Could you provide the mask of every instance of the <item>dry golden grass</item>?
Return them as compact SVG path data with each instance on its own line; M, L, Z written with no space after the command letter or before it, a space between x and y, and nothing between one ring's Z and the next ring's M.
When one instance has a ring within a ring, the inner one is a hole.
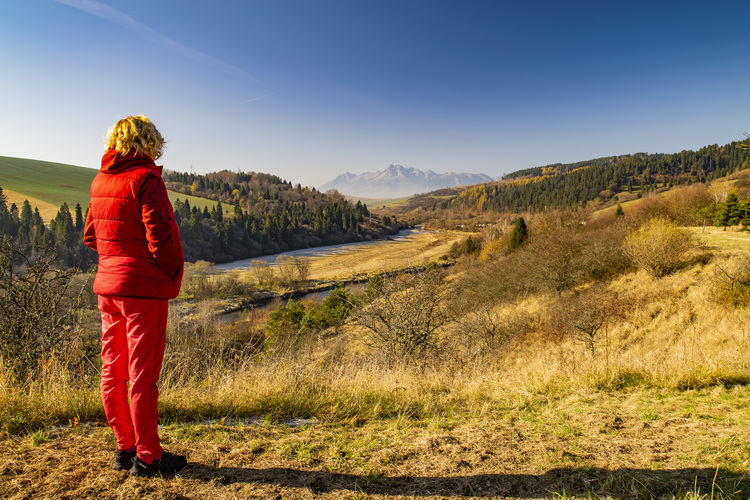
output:
M33 209L34 207L38 208L43 219L48 221L56 216L60 208L60 207L37 198L32 197L13 191L7 189L3 189L3 193L6 197L7 206L10 207L11 204L15 203L19 210L19 212L23 204L27 199Z
M345 280L357 275L368 275L421 265L428 261L434 260L447 253L454 242L463 242L472 233L458 232L440 232L426 231L417 233L405 241L385 241L359 247L355 247L348 251L311 259L310 280Z
M687 228L695 234L699 241L706 245L709 249L723 253L730 252L746 252L750 251L750 232L742 231L740 226L730 227L725 229L721 227L707 226L705 227L697 227Z
M714 499L745 499L749 483L742 471L747 469L750 446L747 410L750 397L746 388L714 388L678 394L661 390L606 392L587 389L536 392L508 387L473 414L455 412L418 418L406 415L391 420L357 418L338 423L317 422L297 428L266 423L170 425L160 430L166 448L189 456L189 465L175 478L138 479L110 469L114 441L108 428L90 424L47 429L32 435L5 437L0 454L0 496L10 499L43 498L226 498L464 498L468 497L537 498L694 498L689 495L715 491Z
M672 275L657 280L642 272L627 274L609 283L624 311L598 337L595 358L583 344L572 339L549 341L540 323L526 336L503 346L491 360L475 366L448 355L416 367L387 366L365 349L363 329L349 324L342 333L324 332L288 355L229 367L218 364L195 383L163 385L160 402L165 448L188 455L191 463L177 479L136 479L108 470L114 441L104 422L96 384L76 383L64 373L51 371L38 386L19 390L6 378L0 378L0 420L4 434L0 448L0 498L357 498L426 497L579 498L750 499L750 412L750 329L747 309L726 307L714 300L714 269L739 252L723 232L707 231L705 246L715 254L708 263L699 249L690 265ZM313 276L348 276L357 263L375 259L370 269L379 269L385 246L349 256L327 257L313 263ZM522 313L542 319L556 296L529 295L494 309L498 318ZM407 244L420 257L467 235L424 235L420 241ZM292 417L312 418L316 424L292 429L284 424ZM230 426L204 423L226 417ZM208 303L195 317L213 311ZM263 425L248 423L259 416ZM87 424L75 426L76 417Z

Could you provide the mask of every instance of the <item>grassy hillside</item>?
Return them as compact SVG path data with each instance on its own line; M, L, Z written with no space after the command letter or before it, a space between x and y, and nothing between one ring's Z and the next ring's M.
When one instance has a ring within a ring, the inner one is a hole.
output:
M599 334L596 357L576 336L544 336L558 294L540 292L486 304L488 309L459 312L454 337L463 341L450 356L437 355L416 367L388 363L363 349L367 333L357 324L311 336L289 353L258 357L245 356L225 365L212 356L244 335L238 326L215 320L209 301L188 315L184 303L173 303L160 402L161 434L168 450L189 456L189 464L178 478L142 480L109 470L114 441L105 424L94 373L89 384L76 383L50 369L49 380L25 391L0 378L0 498L116 498L148 492L155 498L427 498L495 498L721 500L747 500L750 441L746 308L725 307L713 297L718 267L725 269L750 248L750 236L745 232L706 230L694 251L711 259L689 258L679 272L658 279L632 268L607 283L607 290L617 294L620 309ZM475 346L479 323L492 328L484 319L495 319L493 350L469 363L460 357ZM475 262L461 268L454 279L476 271L494 288L506 278L506 265L488 266ZM250 314L240 323L261 326L264 319ZM397 255L382 247L379 257ZM526 331L524 335L506 337L515 329Z
M19 207L26 199L34 207L38 207L43 218L49 219L54 217L62 203L67 202L70 207L74 207L76 203L80 203L82 207L86 207L89 201L89 191L90 185L98 170L95 169L44 161L0 156L0 185L8 198L8 203L16 203ZM170 191L169 195L173 203L176 198L183 200L188 199L192 205L196 205L202 208L206 206L212 207L217 204L213 201Z
M473 497L589 499L747 500L750 489L749 361L750 232L698 226L693 213L727 189L748 190L744 169L720 182L682 187L662 195L626 201L622 218L589 208L528 215L528 236L523 245L508 251L512 224L497 223L477 233L426 233L406 244L383 243L337 255L311 259L306 270L313 279L340 279L437 258L467 235L453 267L371 281L366 290L353 289L347 303L354 306L340 325L318 326L333 309L317 298L303 298L298 309L285 305L287 323L273 320L276 304L243 312L233 320L216 316L224 300L243 300L262 290L261 267L209 277L205 263L188 266L183 287L193 295L171 302L159 408L165 448L189 456L189 464L176 480L140 480L108 470L115 443L105 421L98 388L98 318L93 297L77 311L81 322L69 350L45 357L32 384L13 379L8 356L0 360L0 498L118 498L146 493L156 498L300 498ZM679 264L658 275L645 257L676 257ZM642 232L658 216L681 224L661 224L661 233ZM290 312L304 316L295 325ZM421 352L410 348L421 341Z
M32 198L59 207L64 201L73 206L79 202L83 207L88 203L90 184L97 172L95 169L63 164L29 159L6 157L0 157L0 187L27 196L33 205Z

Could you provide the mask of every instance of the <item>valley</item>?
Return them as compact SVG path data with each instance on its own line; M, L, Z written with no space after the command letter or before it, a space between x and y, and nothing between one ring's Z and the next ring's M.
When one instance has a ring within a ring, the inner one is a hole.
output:
M542 212L472 214L452 208L424 216L435 229L414 231L402 239L355 243L336 253L290 254L223 265L220 273L204 260L187 263L181 295L171 303L159 409L166 446L189 456L189 465L176 479L145 482L107 470L113 444L98 394L98 318L87 272L74 274L70 291L80 290L74 323L61 329L65 350L51 352L40 365L27 365L31 374L26 383L7 368L0 379L0 497L112 497L145 493L155 498L204 497L385 498L390 497L615 498L720 499L745 500L750 439L746 407L750 397L749 332L746 322L750 298L750 235L742 224L748 173L742 169L709 183L677 186L640 196L618 191L622 214L612 200ZM291 209L281 197L303 195L305 190L278 181L278 194L255 187L256 178L238 186L261 193L230 217L209 208L207 218L190 207L190 220L200 222L204 236L239 220L258 221L244 213L263 205ZM383 226L415 215L377 211L362 219ZM207 195L229 200L220 175L204 186ZM327 293L279 299L324 285ZM320 209L322 223L336 220L336 212ZM244 307L262 297L270 297L263 307ZM452 196L434 193L435 204ZM330 288L336 282L359 285ZM518 234L521 217L527 229Z

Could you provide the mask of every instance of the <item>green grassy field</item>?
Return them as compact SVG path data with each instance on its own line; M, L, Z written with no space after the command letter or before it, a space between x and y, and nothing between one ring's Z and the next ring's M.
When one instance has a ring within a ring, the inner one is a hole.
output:
M406 201L412 196L407 196L398 198L384 199L369 198L353 197L347 196L348 200L353 203L360 201L366 205L371 208L387 208L400 205Z
M58 163L27 159L0 156L0 185L8 196L10 202L19 205L27 198L32 206L38 206L43 217L47 219L54 217L61 204L65 202L72 208L79 202L83 208L89 203L89 189L92 181L98 170L94 169ZM206 199L169 191L169 197L172 202L178 198L183 201L187 199L191 204L200 208L215 206L216 202Z
M7 189L50 203L59 207L63 202L74 205L79 202L83 206L88 203L90 184L97 172L96 169L36 160L7 157L0 157L0 186Z

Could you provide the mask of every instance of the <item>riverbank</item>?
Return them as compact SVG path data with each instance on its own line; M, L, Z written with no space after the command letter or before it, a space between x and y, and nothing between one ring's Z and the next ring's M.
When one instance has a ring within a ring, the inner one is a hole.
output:
M305 296L327 292L340 284L353 285L364 283L373 275L388 276L401 272L412 272L421 269L431 261L443 265L449 264L440 258L447 254L454 243L460 243L468 237L468 233L461 232L409 230L397 238L382 241L341 245L302 250L283 254L298 258L303 257L307 259L310 265L308 282L292 289L280 290L262 289L248 297L235 297L221 302L218 314L228 314L263 306L279 300L298 299ZM215 266L222 274L228 272L242 273L249 270L251 260L245 260ZM266 256L265 261L272 263L279 256Z
M239 270L247 269L251 267L255 261L262 261L267 263L273 265L278 257L281 255L297 258L301 257L310 258L327 256L340 254L385 242L402 242L424 231L420 229L406 229L401 231L396 235L392 236L387 239L381 240L359 241L355 242L300 249L252 258L239 260L215 265L216 268L222 271Z

